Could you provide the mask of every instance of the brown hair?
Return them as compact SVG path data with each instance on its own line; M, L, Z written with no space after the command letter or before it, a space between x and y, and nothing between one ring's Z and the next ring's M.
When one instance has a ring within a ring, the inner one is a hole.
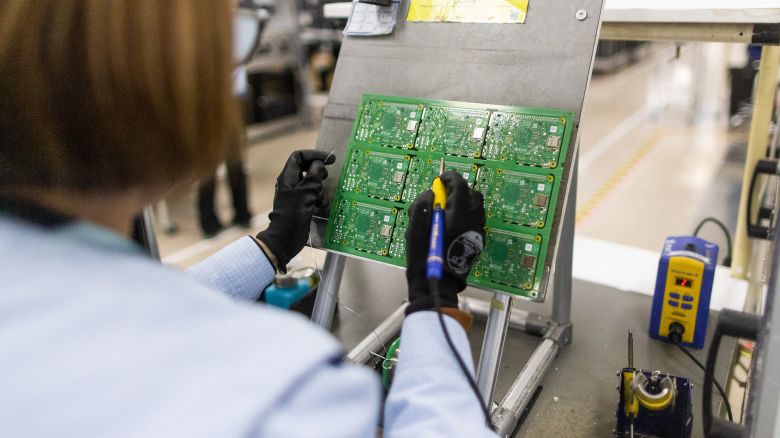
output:
M209 172L223 157L230 131L239 120L230 89L231 61L230 0L0 0L0 188L44 187L86 191L106 191L171 184Z

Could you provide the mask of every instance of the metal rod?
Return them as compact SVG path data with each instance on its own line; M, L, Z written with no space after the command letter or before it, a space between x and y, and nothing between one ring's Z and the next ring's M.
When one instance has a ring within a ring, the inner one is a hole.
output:
M778 68L780 61L780 47L774 46L763 46L757 84L755 90L755 99L748 142L738 214L732 261L732 276L739 278L747 278L751 249L751 242L747 235L746 210L751 178L756 162L766 156L768 132L771 120L777 84ZM758 205L755 201L752 205Z
M754 24L708 23L644 23L622 22L603 22L599 37L604 40L654 41L687 42L716 42L745 43L750 44L754 35Z
M542 336L551 322L548 318L538 314L527 311L517 307L513 307L509 317L509 328L522 331L533 335ZM485 300L478 298L461 296L459 299L459 306L460 310L473 315L476 319L483 320L487 320L490 310L490 301Z
M351 362L358 364L363 364L369 361L372 352L382 351L383 346L389 344L393 338L400 332L404 319L404 312L409 303L404 303L382 322L367 336L347 354L346 359Z
M561 229L555 262L553 276L552 301L552 320L558 325L563 326L571 324L572 278L572 271L576 199L578 176L578 146L573 155L571 164L572 168L568 191L560 224Z
M318 289L312 314L312 321L316 324L330 330L334 315L341 281L345 265L346 257L328 252L322 271L322 279Z
M496 294L491 301L489 314L485 330L483 343L476 375L477 386L481 393L485 404L490 407L493 401L493 397L509 321L512 308L512 297L505 294Z
M560 347L558 343L551 339L545 339L538 346L527 362L523 369L509 389L506 395L500 404L493 412L491 416L492 422L495 426L500 437L509 437L514 430L524 409L528 404L550 365L558 353Z
M633 345L633 335L632 331L629 330L628 335L628 367L632 369L634 368Z

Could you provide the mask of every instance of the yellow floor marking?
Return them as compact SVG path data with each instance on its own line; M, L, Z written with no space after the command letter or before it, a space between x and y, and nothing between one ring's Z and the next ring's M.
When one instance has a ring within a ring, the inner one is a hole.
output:
M584 203L577 209L575 223L577 224L586 219L617 186L621 181L627 177L630 173L642 160L659 142L665 136L665 129L658 128L634 153L634 154L607 179L590 199Z

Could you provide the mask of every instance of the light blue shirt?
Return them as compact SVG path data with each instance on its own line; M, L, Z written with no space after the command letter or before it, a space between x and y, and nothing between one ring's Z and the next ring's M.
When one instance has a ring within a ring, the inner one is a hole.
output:
M343 351L333 336L296 314L252 303L272 279L274 271L252 239L243 237L185 274L152 261L133 244L104 229L81 222L47 230L0 215L0 437L374 437L380 408L381 388L373 370L342 362ZM385 437L469 437L496 436L485 427L479 405L452 357L433 312L417 312L405 320L399 364L384 409ZM468 364L472 362L465 332L455 320L445 317L452 339Z

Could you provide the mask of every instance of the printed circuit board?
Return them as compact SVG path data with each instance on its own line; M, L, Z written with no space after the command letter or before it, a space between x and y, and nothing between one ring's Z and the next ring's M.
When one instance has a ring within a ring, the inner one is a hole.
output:
M534 300L544 299L538 293L547 260L553 222L571 134L572 113L567 111L502 106L364 94L352 131L324 240L324 246L329 250L403 267L405 263L406 235L409 207L419 194L429 189L444 157L446 169L460 173L472 187L484 193L486 210L485 247L467 280L472 286L509 293Z

